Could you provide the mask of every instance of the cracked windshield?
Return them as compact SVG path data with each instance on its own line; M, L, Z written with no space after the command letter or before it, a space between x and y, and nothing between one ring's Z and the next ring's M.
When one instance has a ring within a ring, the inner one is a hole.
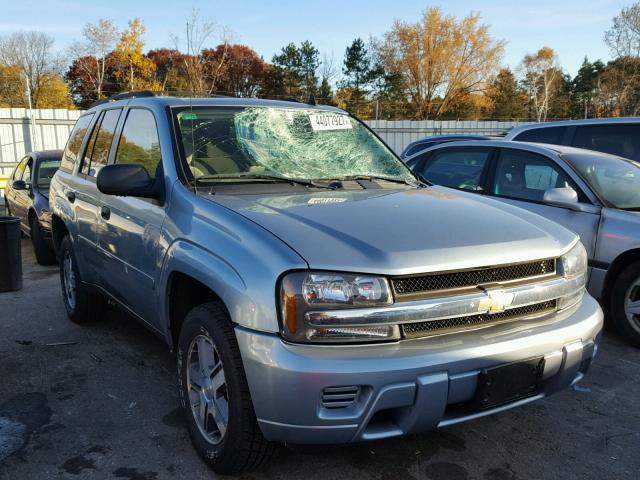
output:
M185 160L189 170L195 181L210 182L243 179L247 181L276 179L283 180L317 181L346 180L356 178L386 179L397 182L416 183L415 177L367 128L347 115L322 110L261 107L239 108L194 108L177 112L178 126Z

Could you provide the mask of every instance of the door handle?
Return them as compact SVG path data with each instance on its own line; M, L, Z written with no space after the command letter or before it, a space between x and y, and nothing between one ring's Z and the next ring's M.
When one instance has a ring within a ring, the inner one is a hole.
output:
M108 206L102 206L101 209L101 217L106 220L108 220L110 217L111 212Z
M74 203L76 199L76 195L75 192L71 191L68 191L66 197L67 195L67 198L70 203Z

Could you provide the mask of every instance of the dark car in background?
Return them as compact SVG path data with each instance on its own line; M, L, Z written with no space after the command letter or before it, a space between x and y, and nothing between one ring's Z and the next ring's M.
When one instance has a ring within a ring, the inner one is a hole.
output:
M51 216L49 206L49 186L52 178L59 167L62 155L62 150L48 150L37 152L31 152L21 159L9 179L5 193L5 202L7 213L20 218L22 232L31 237L37 261L42 265L47 265L55 263L55 256L51 242Z
M406 159L406 164L429 182L492 197L503 202L531 211L572 230L579 235L587 251L589 262L588 291L601 302L622 335L631 343L640 347L640 163L628 159L599 152L565 146L503 141L451 142L437 146Z
M505 137L505 140L563 145L608 153L633 160L640 161L640 117L628 117L624 118L607 118L575 120L526 125L513 128Z
M402 152L400 156L401 160L407 158L419 152L436 145L453 141L472 140L489 140L490 137L482 135L449 134L445 135L438 135L428 136L408 144Z

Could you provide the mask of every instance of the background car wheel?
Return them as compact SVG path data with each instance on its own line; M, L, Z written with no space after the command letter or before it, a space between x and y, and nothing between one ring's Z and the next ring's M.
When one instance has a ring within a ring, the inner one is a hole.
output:
M44 232L39 222L36 218L32 218L30 224L31 234L31 238L37 262L41 265L52 265L56 263L56 257L51 247L46 241L44 237Z
M105 298L100 295L90 293L82 283L73 248L73 243L68 235L63 238L60 248L60 275L63 300L69 319L74 322L80 324L99 319L106 304Z
M640 349L640 261L633 263L623 270L614 283L611 296L611 304L610 309L613 321L620 334L630 343Z
M191 439L200 456L218 473L231 474L256 468L273 453L273 445L265 440L258 426L231 320L221 304L213 302L196 307L187 314L180 333L177 352L179 393Z

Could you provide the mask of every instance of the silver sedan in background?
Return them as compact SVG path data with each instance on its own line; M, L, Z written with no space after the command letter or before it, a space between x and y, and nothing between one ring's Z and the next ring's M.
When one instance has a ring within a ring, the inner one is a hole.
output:
M417 153L405 160L410 167L431 183L493 197L498 200L523 208L555 221L579 234L589 256L590 278L588 287L591 294L599 300L620 332L631 343L640 348L640 163L608 154L563 146L503 141L466 141L442 144Z

